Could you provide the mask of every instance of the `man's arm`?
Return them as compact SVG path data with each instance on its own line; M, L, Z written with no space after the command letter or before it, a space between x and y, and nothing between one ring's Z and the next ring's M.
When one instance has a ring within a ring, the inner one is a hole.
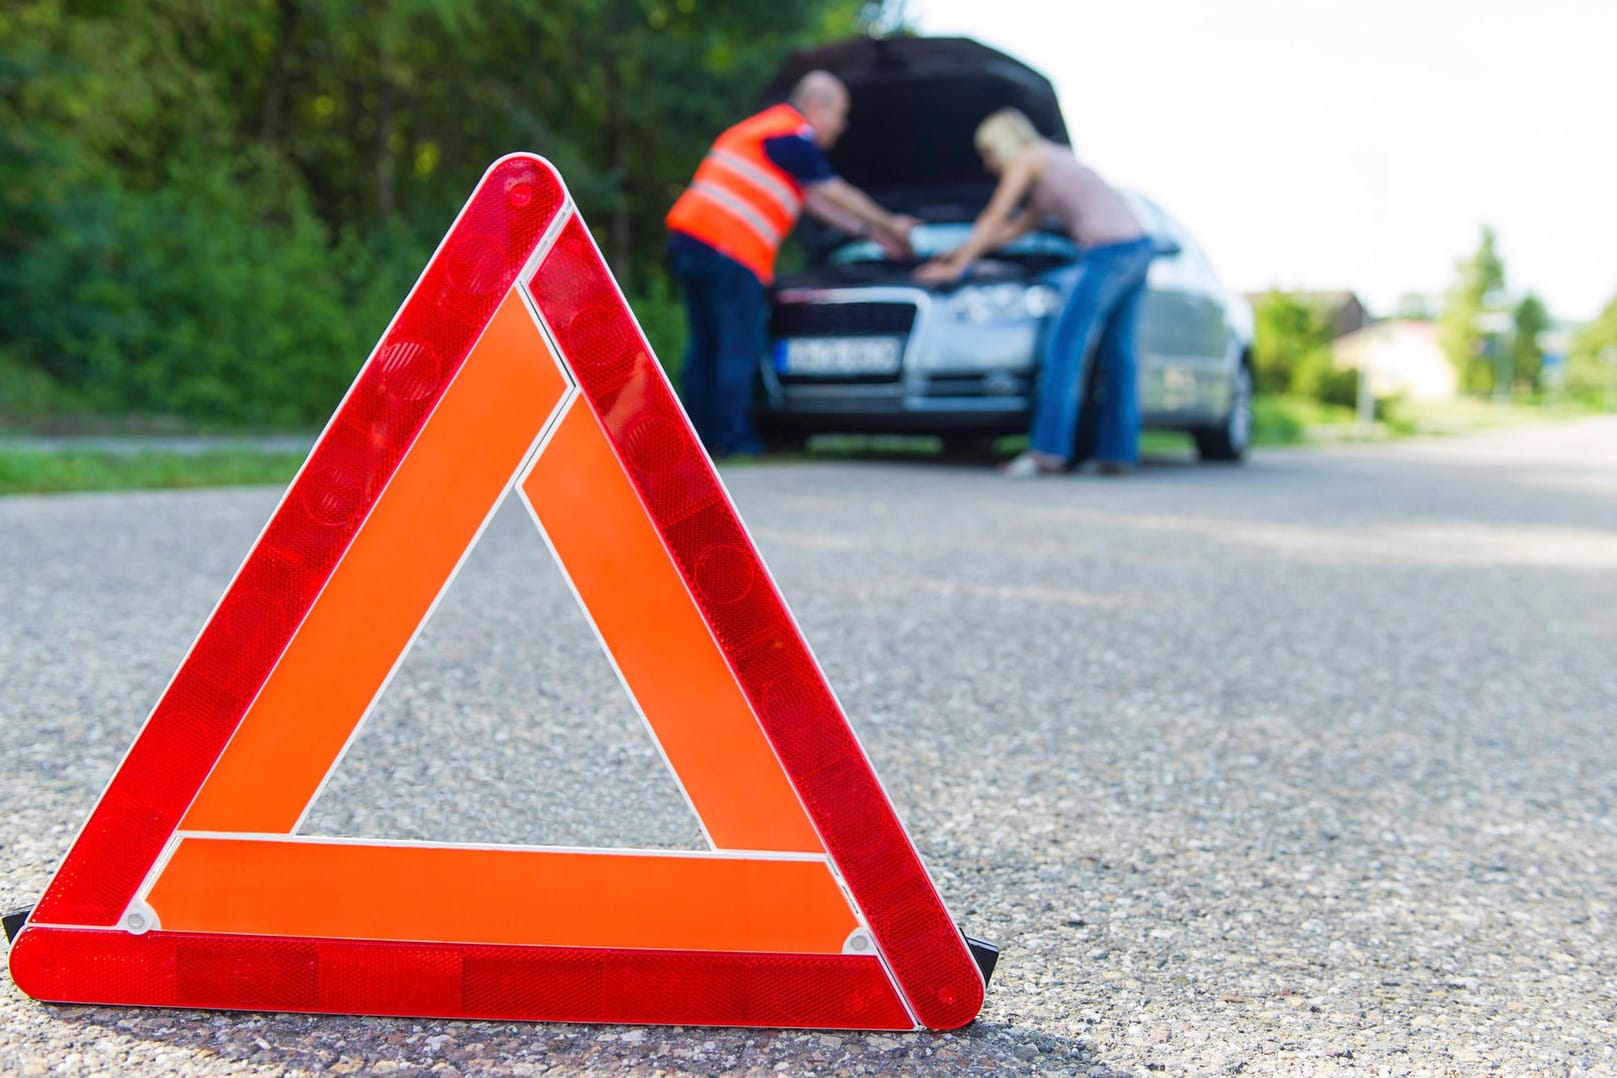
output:
M843 209L822 193L823 183L805 187L803 204L805 211L819 221L831 227L853 235L866 235L871 229L870 225L852 212Z
M862 191L839 177L832 177L806 187L804 205L807 211L831 226L858 235L872 235L888 250L903 255L910 254L909 232L919 222L914 218L888 212Z

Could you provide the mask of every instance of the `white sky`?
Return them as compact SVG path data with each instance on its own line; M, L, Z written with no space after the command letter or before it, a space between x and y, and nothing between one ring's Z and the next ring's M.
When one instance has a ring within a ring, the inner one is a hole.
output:
M1495 227L1510 289L1538 291L1556 318L1591 319L1617 291L1617 0L909 0L908 15L926 35L967 35L1026 61L1054 81L1077 153L1109 179L1151 195L1195 235L1229 286L1242 292L1279 287L1355 289L1377 313L1387 313L1403 292L1440 293L1451 283L1455 261L1475 249L1484 222Z

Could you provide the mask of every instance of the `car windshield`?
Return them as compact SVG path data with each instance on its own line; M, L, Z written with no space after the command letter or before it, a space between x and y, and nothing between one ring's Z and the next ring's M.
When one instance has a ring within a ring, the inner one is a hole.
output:
M1035 231L1026 234L992 253L992 257L1002 259L1028 259L1066 262L1077 259L1077 246L1066 236L1051 232ZM971 224L964 222L926 223L916 227L911 234L911 242L917 256L923 260L947 253L963 243L971 231ZM888 257L877 243L871 240L856 240L840 246L828 255L832 265L845 266L886 261Z

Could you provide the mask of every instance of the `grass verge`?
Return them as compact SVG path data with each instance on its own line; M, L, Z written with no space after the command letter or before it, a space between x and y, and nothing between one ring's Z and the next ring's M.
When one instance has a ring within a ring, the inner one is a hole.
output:
M303 460L303 453L264 453L248 451L211 451L198 453L142 452L129 454L71 450L59 452L0 452L0 494L251 485L283 485L290 480Z
M303 460L304 453L226 449L195 452L147 451L120 453L89 449L48 452L0 449L0 494L287 484ZM1464 400L1441 405L1395 406L1389 418L1366 431L1357 424L1353 410L1304 398L1260 397L1253 402L1253 445L1263 447L1345 441L1372 441L1401 436L1468 433L1582 414L1576 410ZM925 437L877 437L829 435L817 438L812 451L771 455L767 460L901 458L936 457L940 441ZM1146 431L1140 445L1145 455L1177 455L1194 452L1190 437L1181 433ZM1025 436L996 439L991 453L1004 457L1026 447Z

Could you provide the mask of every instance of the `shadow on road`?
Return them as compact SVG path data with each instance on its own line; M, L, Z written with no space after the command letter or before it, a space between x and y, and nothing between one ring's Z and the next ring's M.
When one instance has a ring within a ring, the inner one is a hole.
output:
M932 439L886 438L850 439L798 452L773 452L759 458L729 458L721 462L725 467L792 464L839 463L895 464L933 471L979 472L991 474L1015 453L980 450L951 451L934 447ZM1139 465L1140 472L1167 470L1180 471L1202 467L1191 453L1143 452ZM1222 465L1206 466L1209 471L1230 470ZM1079 474L1092 473L1092 466L1085 465Z
M444 1072L447 1066L462 1074L569 1072L744 1073L860 1072L903 1075L1079 1073L1125 1078L1132 1072L1103 1068L1084 1041L981 1020L957 1033L872 1033L494 1022L99 1007L47 1006L47 1021L77 1024L196 1054L196 1063L213 1058L254 1066L284 1068L287 1074L386 1072L401 1076Z

